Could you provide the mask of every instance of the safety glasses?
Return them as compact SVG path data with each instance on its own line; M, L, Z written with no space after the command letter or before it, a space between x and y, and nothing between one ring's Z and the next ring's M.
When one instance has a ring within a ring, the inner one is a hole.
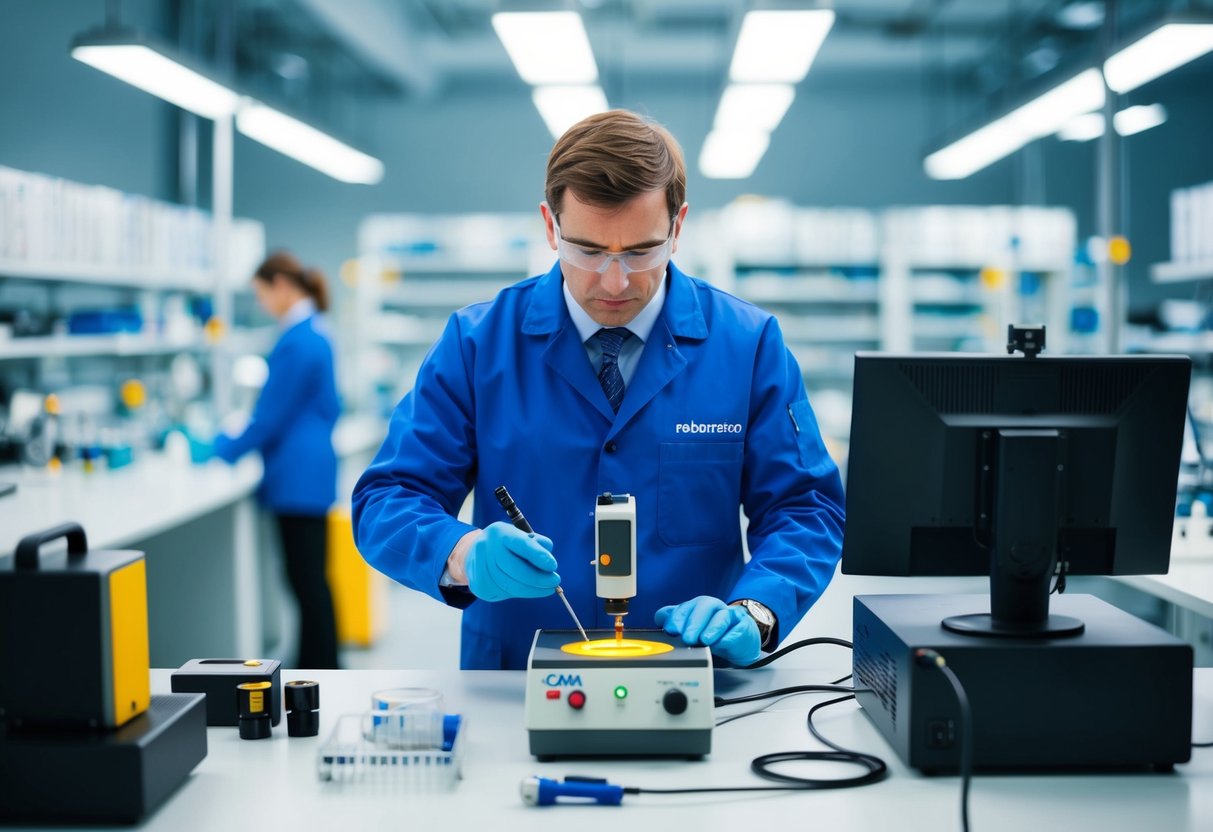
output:
M623 274L650 270L663 266L669 259L673 245L675 218L671 218L670 234L664 243L649 248L612 253L599 249L590 248L566 241L562 237L558 221L553 213L553 223L556 236L558 258L577 268L604 274L613 262L618 262Z

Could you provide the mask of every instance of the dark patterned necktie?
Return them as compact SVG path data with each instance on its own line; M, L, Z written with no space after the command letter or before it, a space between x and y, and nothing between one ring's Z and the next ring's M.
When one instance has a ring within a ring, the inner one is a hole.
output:
M626 327L600 329L595 335L601 347L602 353L602 364L598 376L599 382L613 410L617 413L624 395L624 381L618 363L618 359L623 343L633 335Z

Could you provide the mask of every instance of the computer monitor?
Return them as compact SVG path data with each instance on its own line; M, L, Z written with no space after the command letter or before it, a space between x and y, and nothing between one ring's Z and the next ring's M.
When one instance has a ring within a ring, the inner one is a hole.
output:
M1043 357L945 354L898 354L860 353L856 354L842 572L862 575L990 576L990 610L944 619L944 627L955 632L1020 637L1055 637L1081 633L1082 621L1049 614L1050 585L1056 575L1164 574L1168 568L1191 363L1186 356Z

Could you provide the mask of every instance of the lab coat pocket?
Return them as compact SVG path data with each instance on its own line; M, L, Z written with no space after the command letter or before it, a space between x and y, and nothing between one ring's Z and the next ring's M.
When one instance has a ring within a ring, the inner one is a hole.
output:
M707 442L661 443L659 457L658 520L660 539L669 546L704 545L728 540L739 535L739 508L744 442Z
M797 442L801 462L812 477L820 477L831 472L837 467L825 447L815 416L807 398L790 404L788 410Z

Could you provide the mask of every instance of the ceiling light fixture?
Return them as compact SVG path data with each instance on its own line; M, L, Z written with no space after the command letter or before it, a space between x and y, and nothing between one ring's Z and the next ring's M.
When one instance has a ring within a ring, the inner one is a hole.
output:
M1117 133L1122 136L1130 136L1161 125L1167 121L1166 109L1160 104L1131 106L1114 114L1113 123ZM1066 124L1057 134L1058 138L1064 141L1089 141L1100 137L1104 134L1105 124L1102 113L1088 113L1077 117Z
M835 20L835 13L830 10L760 10L747 12L743 19L729 72L729 79L734 82L752 82L797 83L803 80Z
M926 157L924 167L928 175L935 179L961 179L979 171L1041 137L1055 133L1077 116L1100 108L1104 105L1105 91L1103 79L1098 70L1090 67L1013 110Z
M1130 136L1161 125L1165 123L1167 119L1165 108L1159 104L1133 106L1117 112L1113 118L1113 123L1117 133L1122 136Z
M570 127L589 116L609 109L607 99L601 87L594 85L558 85L554 86L536 86L532 92L532 99L553 138L558 138Z
M1165 22L1113 54L1103 65L1109 88L1118 93L1127 93L1213 50L1213 23L1179 22Z
M374 184L382 179L384 168L382 162L301 121L253 99L242 97L232 84L220 81L212 73L138 31L109 28L82 35L74 40L71 49L72 57L183 109L211 120L235 116L237 131L343 182Z
M795 88L790 84L730 84L725 89L718 107L714 122L714 130L737 130L746 129L771 132L778 126L795 97Z
M1072 119L1056 134L1061 141L1083 142L1093 140L1102 136L1105 129L1105 120L1103 114L1098 112L1093 112L1080 115Z
M166 47L133 30L104 30L83 35L75 39L71 47L71 57L197 115L211 119L232 115L238 107L239 95L228 85L218 81Z
M706 138L699 159L699 168L704 177L722 179L742 179L750 177L768 148L770 136L766 131L734 129L727 130L713 129Z
M581 16L573 11L551 12L503 12L492 15L492 24L522 80L531 85L569 85L592 84L598 80L598 71Z
M258 101L245 98L236 115L236 127L239 132L273 149L343 182L361 184L376 184L383 178L384 167L381 161L346 144L319 130Z

